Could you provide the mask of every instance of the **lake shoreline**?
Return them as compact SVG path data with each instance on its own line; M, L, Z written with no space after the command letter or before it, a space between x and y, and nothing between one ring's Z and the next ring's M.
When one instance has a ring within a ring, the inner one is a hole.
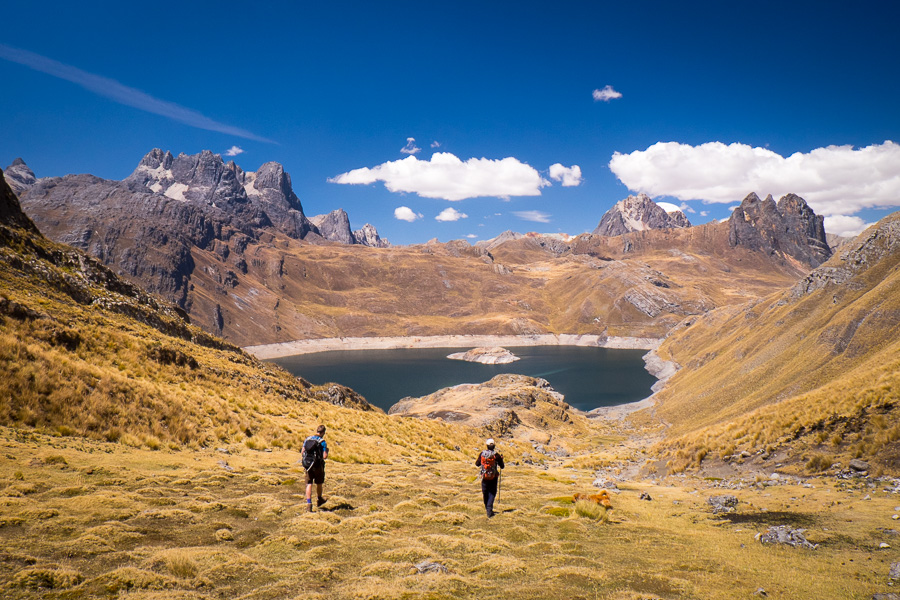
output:
M242 349L259 359L265 360L312 353L332 351L420 348L458 348L488 346L586 346L616 349L633 349L652 350L659 346L661 339L612 336L565 334L540 334L538 335L451 335L429 336L377 337L354 337L311 339L304 339L272 344L247 346Z

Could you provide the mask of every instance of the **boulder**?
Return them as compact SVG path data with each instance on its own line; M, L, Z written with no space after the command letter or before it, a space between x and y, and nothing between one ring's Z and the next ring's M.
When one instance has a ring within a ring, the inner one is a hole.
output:
M795 529L787 525L770 527L765 533L756 535L758 540L764 544L781 544L812 549L816 549L819 545L810 543L804 536L805 529Z
M723 495L719 496L714 496L707 499L707 503L713 508L713 514L728 513L734 512L738 503L737 497L733 495Z

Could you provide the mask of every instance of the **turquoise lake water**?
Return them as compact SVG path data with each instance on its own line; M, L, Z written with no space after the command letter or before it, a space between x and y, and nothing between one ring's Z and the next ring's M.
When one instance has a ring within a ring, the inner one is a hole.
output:
M545 378L574 407L585 410L637 401L649 396L656 379L645 370L642 357L647 351L567 346L507 347L522 360L504 365L487 365L447 359L448 354L467 351L471 348L458 348L333 351L278 358L271 361L315 384L335 382L351 387L373 404L387 411L394 404L406 396L419 397L453 385L484 382L501 373L513 373Z

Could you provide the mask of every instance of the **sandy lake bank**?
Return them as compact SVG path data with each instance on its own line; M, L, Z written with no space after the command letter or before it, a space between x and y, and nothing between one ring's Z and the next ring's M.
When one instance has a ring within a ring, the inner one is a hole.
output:
M653 338L611 337L595 335L556 334L543 334L541 335L462 335L383 337L353 337L298 340L273 344L246 346L244 350L260 359L270 359L325 351L418 348L460 348L486 346L509 346L513 347L554 345L587 346L621 349L639 349L650 350L656 348L662 340Z

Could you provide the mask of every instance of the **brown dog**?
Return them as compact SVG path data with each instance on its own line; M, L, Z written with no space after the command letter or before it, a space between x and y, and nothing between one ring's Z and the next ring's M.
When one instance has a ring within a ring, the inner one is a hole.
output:
M612 508L609 492L604 489L597 494L587 495L588 494L574 493L573 498L574 502L583 501L593 502L604 507L608 510Z

